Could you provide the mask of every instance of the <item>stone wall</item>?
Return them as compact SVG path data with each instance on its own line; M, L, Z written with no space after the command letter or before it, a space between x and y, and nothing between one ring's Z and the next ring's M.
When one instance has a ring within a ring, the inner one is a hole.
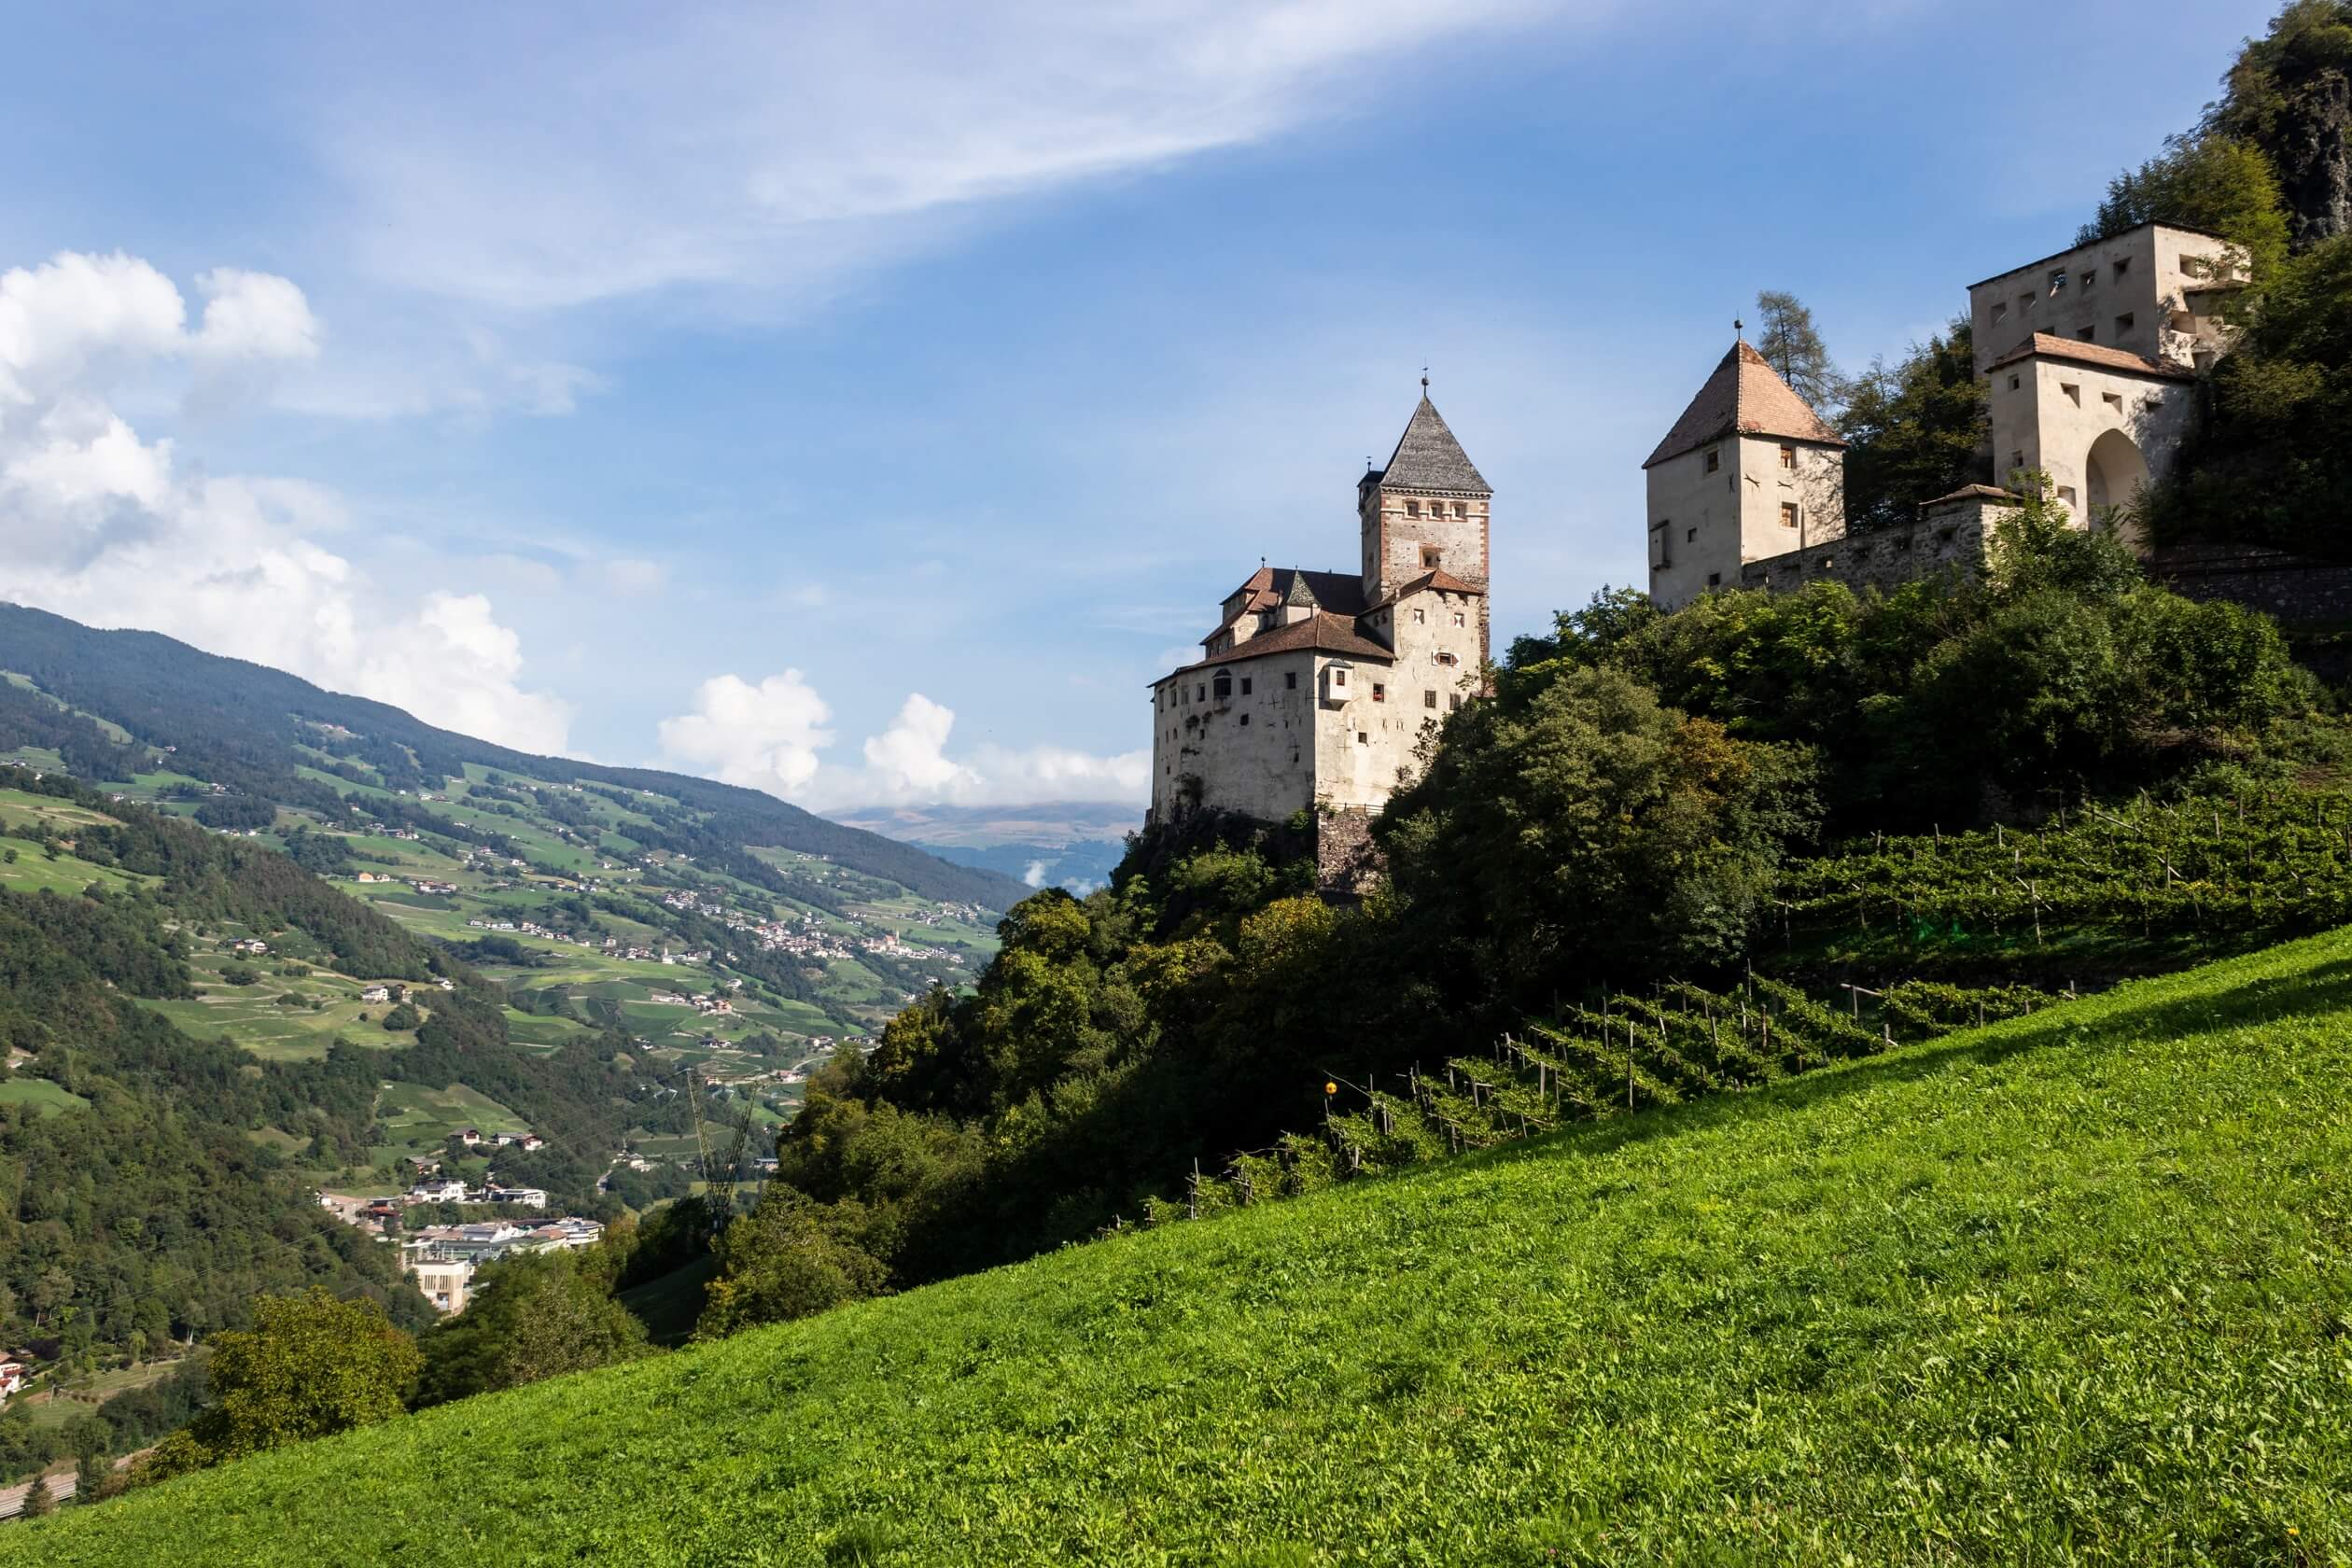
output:
M2228 600L2262 612L2290 626L2352 621L2352 565L2322 561L2260 545L2203 542L2164 546L2149 559L2149 576L2184 597L2201 600Z
M1373 813L1362 810L1335 810L1320 813L1317 821L1317 889L1328 898L1355 899L1371 891L1386 870L1370 833Z
M1954 568L1970 575L1981 569L1994 521L2005 508L1988 496L1927 508L1914 524L1841 539L1747 563L1741 568L1740 587L1790 592L1813 581L1835 581L1857 591L1871 587L1885 591Z

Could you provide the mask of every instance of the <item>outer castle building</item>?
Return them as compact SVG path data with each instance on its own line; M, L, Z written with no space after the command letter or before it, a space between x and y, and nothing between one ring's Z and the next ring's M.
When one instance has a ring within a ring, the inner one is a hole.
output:
M1987 381L1991 432L1983 467L2013 487L2023 471L2043 472L2055 497L2082 526L2109 526L2140 486L2167 473L2198 413L2191 383L2229 343L2224 304L2244 283L2244 257L2219 236L2149 223L2105 240L2069 249L1981 281L1968 289L1976 372ZM2015 501L2014 490L1978 484L1921 502L1914 525L1848 538L1843 509L1843 443L1751 346L1736 343L1646 462L1650 596L1670 610L1714 588L1789 589L1821 578L1886 587L1951 567L1980 567L1999 514Z
M1223 600L1215 627L1202 639L1203 656L1154 683L1153 798L1148 821L1161 824L1201 806L1276 822L1304 811L1353 819L1380 807L1415 763L1422 735L1478 686L1489 651L1487 595L1491 491L1427 396L1424 391L1386 466L1368 470L1357 483L1361 575L1261 567Z

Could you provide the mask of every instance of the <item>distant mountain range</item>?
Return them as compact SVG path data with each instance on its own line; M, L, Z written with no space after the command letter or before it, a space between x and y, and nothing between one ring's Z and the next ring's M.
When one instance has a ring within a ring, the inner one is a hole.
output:
M1062 886L1083 889L1105 882L1124 854L1126 836L1141 826L1142 807L1116 802L1054 802L1022 806L987 805L874 806L833 812L833 821L920 846L945 860L1018 878L1028 887Z
M430 790L472 765L532 779L651 791L683 806L658 847L716 862L726 873L783 890L774 870L750 851L763 847L819 857L939 901L1006 908L1030 891L1018 868L927 853L913 833L882 833L827 819L759 791L661 770L621 768L528 754L432 726L394 707L329 692L273 668L207 653L153 632L97 630L44 611L0 603L0 668L32 683L0 681L0 755L54 756L54 763L92 781L160 766L147 752L127 759L125 746L170 757L169 771L248 800L298 811L338 812L344 808L345 783L362 781L394 792Z

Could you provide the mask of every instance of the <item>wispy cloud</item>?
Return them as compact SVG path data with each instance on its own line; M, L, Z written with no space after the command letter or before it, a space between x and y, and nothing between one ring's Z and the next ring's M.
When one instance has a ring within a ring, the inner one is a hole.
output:
M1082 0L989 7L884 0L826 10L709 7L641 11L633 25L585 26L577 7L522 5L377 14L384 26L329 41L313 66L314 113L349 211L334 217L366 271L402 287L511 310L546 310L669 289L721 290L739 307L786 309L829 297L860 270L931 245L993 205L1256 141L1365 102L1390 60L1542 17L1574 21L1617 10L1607 0L1170 0L1111 7Z

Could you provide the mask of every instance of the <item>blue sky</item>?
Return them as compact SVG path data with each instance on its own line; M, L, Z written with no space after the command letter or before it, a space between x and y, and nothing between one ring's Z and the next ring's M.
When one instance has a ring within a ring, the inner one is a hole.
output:
M2194 120L2237 43L2275 8L2261 3L1535 4L1531 2L1086 6L11 7L18 69L0 103L0 595L105 624L147 625L517 745L713 774L820 806L869 801L1141 798L1147 682L1206 630L1215 601L1258 563L1353 566L1352 479L1393 442L1429 364L1437 403L1498 492L1493 546L1498 644L1641 569L1641 462L1767 287L1806 299L1842 365L1895 355L1957 312L1967 282L2064 245L2113 174Z

